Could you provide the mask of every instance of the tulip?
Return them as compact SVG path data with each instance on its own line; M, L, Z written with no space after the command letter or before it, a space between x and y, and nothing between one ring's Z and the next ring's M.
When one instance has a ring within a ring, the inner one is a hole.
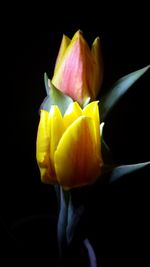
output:
M91 50L83 37L81 31L77 31L71 41L67 36L63 35L62 41L56 62L54 71L54 75L52 79L52 82L56 88L57 88L65 94L71 97L74 101L78 101L82 106L89 98L91 101L95 100L99 92L102 83L103 75L103 68L101 51L100 44L100 40L98 36L94 41Z
M50 112L45 110L41 110L40 120L38 129L36 153L37 161L41 175L41 180L45 183L51 183L53 184L58 183L66 189L77 187L89 184L95 181L100 174L103 163L101 154L100 137L100 127L99 129L100 121L99 116L98 101L94 101L89 104L82 110L78 103L74 102L70 104L63 117L62 116L58 106L54 105L51 106Z

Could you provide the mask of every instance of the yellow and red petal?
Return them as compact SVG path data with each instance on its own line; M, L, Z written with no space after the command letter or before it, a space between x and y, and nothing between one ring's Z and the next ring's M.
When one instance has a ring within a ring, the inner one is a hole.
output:
M78 103L76 102L72 102L74 103L71 103L65 113L63 118L65 129L69 127L73 122L81 116L82 116L82 110Z
M54 158L55 162L55 168L58 181L65 189L77 187L91 183L96 179L100 172L100 164L99 149L95 141L95 136L94 123L92 119L88 117L82 116L73 123L69 127L64 133L57 147Z
M38 128L37 138L36 147L36 157L37 161L40 171L41 175L41 179L44 183L48 183L56 179L57 178L54 178L52 173L49 155L50 151L49 147L50 143L49 121L49 114L47 111L43 110L41 110L40 116L40 120Z
M58 107L59 106L53 105L52 106L50 110L49 117L49 127L50 141L49 145L50 161L52 170L54 175L55 175L54 158L54 154L60 139L61 138L64 131L64 127L63 120L61 113Z
M98 147L100 147L100 119L99 114L98 101L94 101L90 103L83 109L83 115L89 117L93 119L94 125L95 135L96 142Z
M57 68L58 69L60 65L64 55L69 44L71 40L65 35L63 35L63 36L60 47L58 55L56 61L55 66L54 73L57 72Z
M100 39L98 36L94 41L92 45L91 51L94 61L93 70L93 94L95 100L97 96L101 87L103 79L103 63L101 47L100 43Z
M93 68L93 61L94 61L89 48L80 31L78 31L74 36L72 40L67 48L60 65L59 66L52 79L52 83L60 90L64 93L70 96L75 100L76 100L81 104L82 104L84 99L88 97L90 97L90 92L92 84Z

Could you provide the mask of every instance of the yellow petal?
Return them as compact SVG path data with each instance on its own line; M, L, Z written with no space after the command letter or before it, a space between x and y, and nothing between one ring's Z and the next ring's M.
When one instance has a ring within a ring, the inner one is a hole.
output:
M65 113L63 118L65 129L69 127L69 125L75 121L78 117L82 116L82 110L77 102L72 102L74 103L71 103Z
M93 119L94 124L94 128L93 131L95 131L95 136L96 142L98 147L100 147L100 119L99 114L98 101L93 101L95 102L92 102L86 106L83 110L83 115L84 115Z
M43 110L41 110L39 126L38 127L37 139L36 146L36 157L38 165L40 170L41 176L41 180L46 183L51 182L51 180L53 180L52 176L52 172L50 163L49 152L50 137L49 126L49 119L48 121L49 114L47 111Z
M59 69L59 65L60 65L66 50L71 40L65 35L63 35L63 36L60 47L59 52L57 57L55 66L54 73L57 72L58 67Z
M99 149L95 143L95 139L94 124L92 119L88 117L82 116L73 123L70 126L64 133L58 145L57 149L55 153L55 167L57 178L60 184L66 189L75 187L91 183L96 179L100 171L100 166Z
M93 88L94 99L96 99L96 97L98 94L102 84L103 78L103 65L102 54L100 42L100 38L98 36L94 41L92 45L92 49L91 50L93 57L94 61L94 65L93 80L94 85Z
M63 121L61 113L59 109L56 105L53 105L50 110L49 116L50 134L50 160L53 173L55 174L54 159L54 153L56 149L60 139L64 131L64 128Z

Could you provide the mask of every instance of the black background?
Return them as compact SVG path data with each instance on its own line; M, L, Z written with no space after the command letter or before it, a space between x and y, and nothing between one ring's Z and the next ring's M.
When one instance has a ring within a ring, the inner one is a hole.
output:
M40 4L39 9L23 6L5 8L1 26L1 156L0 204L1 234L1 245L5 255L5 263L11 254L11 260L20 263L18 255L22 255L22 262L32 260L36 263L42 258L44 266L55 266L54 260L57 256L55 232L56 228L55 217L57 213L56 195L52 186L48 186L41 183L35 156L36 133L39 120L38 109L45 95L43 77L45 70L51 78L63 32L71 38L76 30L81 29L90 46L96 35L101 37L105 71L101 94L107 89L120 77L149 64L149 42L148 17L147 6L134 8L127 4L112 9L110 5L103 7L97 3L92 6L88 5L82 8L75 3L71 3L67 10L59 5L54 7ZM147 169L127 178L123 181L101 191L99 198L95 197L92 203L94 212L90 216L90 222L89 233L97 253L103 262L103 266L134 266L139 262L143 263L149 261L146 240L149 240L149 222L148 218L149 204L149 170ZM116 162L133 163L150 160L149 153L149 139L150 133L148 128L149 120L149 72L137 83L114 110L108 121L106 137L113 150L113 157Z

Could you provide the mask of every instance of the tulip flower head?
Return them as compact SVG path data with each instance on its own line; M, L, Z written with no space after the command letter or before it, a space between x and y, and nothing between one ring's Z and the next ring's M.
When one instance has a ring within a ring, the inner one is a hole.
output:
M92 101L95 100L99 92L102 83L103 75L103 68L101 51L100 44L100 40L98 36L93 42L91 50L89 47L83 36L82 31L77 31L71 41L67 36L63 35L63 38L61 44L54 71L54 75L52 79L54 86L65 94L69 96L75 101L82 105L89 99Z
M71 102L63 117L57 105L52 105L50 111L41 110L41 114L37 137L37 146L36 155L41 175L42 181L46 183L58 183L66 189L82 186L94 182L101 172L101 167L103 163L101 154L100 139L100 121L99 116L98 101L94 101L89 104L82 110L77 102Z

